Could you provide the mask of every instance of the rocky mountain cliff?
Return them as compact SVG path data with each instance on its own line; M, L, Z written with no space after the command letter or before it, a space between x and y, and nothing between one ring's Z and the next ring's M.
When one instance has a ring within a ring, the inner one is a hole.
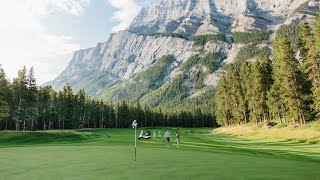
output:
M129 31L139 34L149 35L155 33L161 33L172 32L185 35L189 37L195 35L213 33L213 34L220 33L229 33L232 31L245 31L260 28L270 28L275 25L282 24L300 6L308 0L223 0L164 0L158 5L152 6L148 8L142 9L138 16L133 21L129 29Z
M124 98L134 101L140 100L153 106L157 106L168 102L179 95L179 101L199 96L215 85L218 78L217 72L224 64L236 60L247 49L257 48L255 52L265 52L275 31L283 24L290 24L295 21L312 19L319 8L319 0L193 0L164 0L159 4L144 8L140 12L127 30L112 34L107 42L100 43L95 47L75 52L69 65L65 71L53 81L47 83L57 90L61 90L66 83L70 83L75 91L83 88L92 96L103 98L111 98L117 101ZM243 37L251 37L252 41L243 41ZM245 58L254 58L257 53ZM170 95L175 86L176 90Z

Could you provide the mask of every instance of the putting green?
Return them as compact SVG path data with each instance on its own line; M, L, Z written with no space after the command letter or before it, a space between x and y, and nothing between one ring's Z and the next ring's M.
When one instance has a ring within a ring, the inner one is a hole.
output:
M252 140L212 134L210 129L181 129L182 147L176 148L172 143L170 148L163 148L163 138L149 141L138 141L137 162L133 161L134 156L132 129L124 130L96 130L74 131L28 132L0 132L0 159L2 163L0 167L0 179L320 179L320 164L319 145L294 142L268 142L264 140Z

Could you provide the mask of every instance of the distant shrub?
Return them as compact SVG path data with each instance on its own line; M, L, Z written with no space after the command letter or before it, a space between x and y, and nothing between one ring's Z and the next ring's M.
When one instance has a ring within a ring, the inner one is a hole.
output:
M263 30L259 31L257 30L253 30L255 31L247 32L233 32L233 39L235 43L241 43L246 44L253 43L258 44L269 40L270 36L272 33L272 31L268 30Z
M213 35L207 34L209 35L200 35L193 37L194 45L197 46L202 46L208 43L209 42L214 42L221 41L226 42L226 38L223 34Z

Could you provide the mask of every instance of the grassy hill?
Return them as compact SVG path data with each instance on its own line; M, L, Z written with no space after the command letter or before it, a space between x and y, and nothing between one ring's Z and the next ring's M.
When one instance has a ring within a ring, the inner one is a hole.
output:
M133 161L134 157L133 140L133 129L117 129L97 130L89 129L83 130L32 132L14 132L6 131L0 132L0 159L3 164L0 168L0 179L319 179L320 157L320 144L287 140L288 141L261 138L257 139L219 134L213 129L179 129L182 145L179 149L172 143L170 148L165 148L163 138L147 141L138 141L137 162ZM163 136L165 129L156 129L161 130ZM171 129L172 134L178 129Z

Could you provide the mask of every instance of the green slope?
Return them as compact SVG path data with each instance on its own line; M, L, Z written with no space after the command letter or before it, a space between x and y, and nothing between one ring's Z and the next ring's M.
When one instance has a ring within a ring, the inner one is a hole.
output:
M133 129L114 129L112 130L53 131L43 132L1 132L0 141L0 159L3 164L0 168L0 179L320 179L320 152L320 145L291 141L284 142L261 139L252 140L240 137L236 137L214 134L212 129L180 129L182 147L176 148L173 143L170 148L163 148L163 138L147 141L138 141L137 162L133 162ZM176 129L171 129L172 134Z

